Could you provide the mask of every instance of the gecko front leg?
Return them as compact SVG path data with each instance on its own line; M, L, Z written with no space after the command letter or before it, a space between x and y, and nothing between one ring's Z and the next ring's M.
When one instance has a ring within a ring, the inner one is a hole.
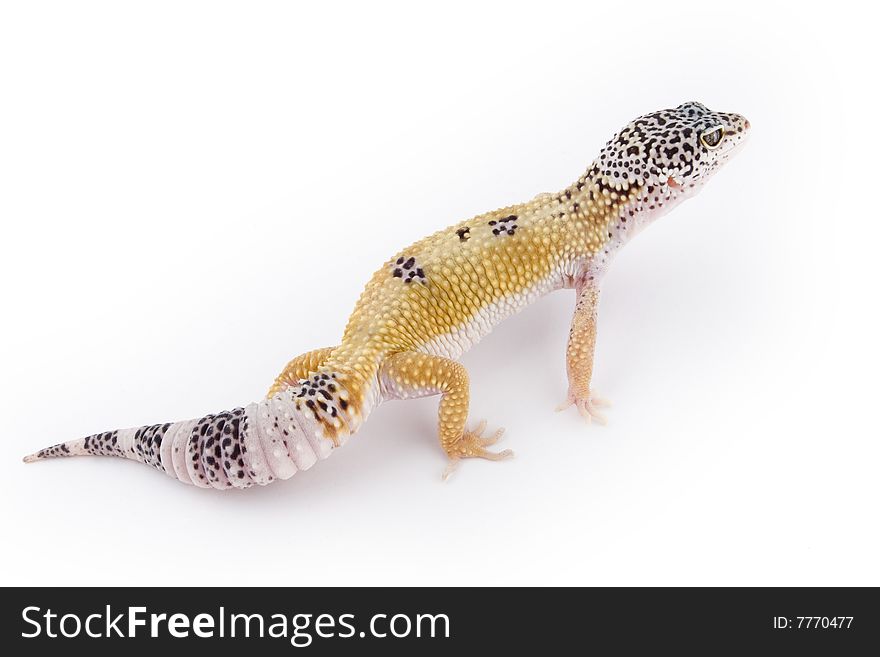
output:
M574 404L583 417L590 421L594 419L601 424L607 423L605 417L595 409L600 406L609 406L608 402L594 396L591 387L591 383L596 336L597 312L599 297L598 286L580 276L576 285L577 301L569 336L566 354L566 362L569 386L567 400L555 410L562 411Z
M500 460L514 456L512 451L491 452L485 448L500 440L504 429L500 429L486 439L482 435L487 423L481 422L472 432L465 428L469 406L469 379L467 371L460 363L446 358L413 352L403 352L391 356L385 360L380 370L382 390L391 398L406 399L441 394L438 429L440 442L449 459L449 463L443 475L444 481L454 472L462 458L481 458L491 460Z

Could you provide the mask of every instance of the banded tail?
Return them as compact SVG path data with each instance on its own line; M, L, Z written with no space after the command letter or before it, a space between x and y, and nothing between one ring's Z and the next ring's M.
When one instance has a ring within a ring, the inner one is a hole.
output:
M104 432L43 449L23 458L26 463L49 458L85 455L114 456L135 460L155 468L182 482L204 488L229 489L269 484L276 479L286 479L326 458L354 432L368 413L374 400L349 400L348 393L334 375L316 374L296 388L289 388L257 403L191 420Z

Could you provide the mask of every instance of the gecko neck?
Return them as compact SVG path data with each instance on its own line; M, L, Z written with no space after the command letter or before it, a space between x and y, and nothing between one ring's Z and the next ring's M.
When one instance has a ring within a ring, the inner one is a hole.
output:
M598 163L594 162L582 176L555 196L557 211L569 216L579 227L589 235L589 251L586 256L588 274L594 278L600 278L613 257L629 240L662 215L666 213L687 197L685 191L668 178L652 174L631 181L609 179L600 172Z

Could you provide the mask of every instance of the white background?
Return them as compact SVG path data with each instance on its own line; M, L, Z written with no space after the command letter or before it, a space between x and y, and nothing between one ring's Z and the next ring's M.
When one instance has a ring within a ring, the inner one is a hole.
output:
M823 10L763 3L444 3L433 10L402 4L172 2L5 3L0 14L0 233L2 462L2 584L593 584L880 585L877 263L876 22L845 1ZM698 195L624 248L605 280L594 387L614 402L608 427L586 426L575 411L552 413L566 392L563 353L574 299L571 291L552 295L504 324L463 359L472 376L472 417L507 427L504 445L517 451L510 463L465 462L451 483L439 481L445 462L434 433L437 398L382 406L343 451L292 480L238 494L192 489L134 462L82 458L24 466L20 457L46 445L107 429L193 417L258 399L290 356L335 342L368 276L395 250L462 218L563 187L579 176L612 133L637 115L690 100L746 115L754 126L748 146Z

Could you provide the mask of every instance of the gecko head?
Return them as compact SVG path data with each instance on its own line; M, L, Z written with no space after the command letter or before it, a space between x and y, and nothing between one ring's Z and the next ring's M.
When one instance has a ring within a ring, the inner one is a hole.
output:
M736 153L745 142L750 129L749 121L739 114L716 112L697 102L687 102L673 109L662 110L638 117L622 129L605 145L590 171L591 176L602 188L627 193L635 197L638 210L665 211L678 202L697 193L712 175Z

